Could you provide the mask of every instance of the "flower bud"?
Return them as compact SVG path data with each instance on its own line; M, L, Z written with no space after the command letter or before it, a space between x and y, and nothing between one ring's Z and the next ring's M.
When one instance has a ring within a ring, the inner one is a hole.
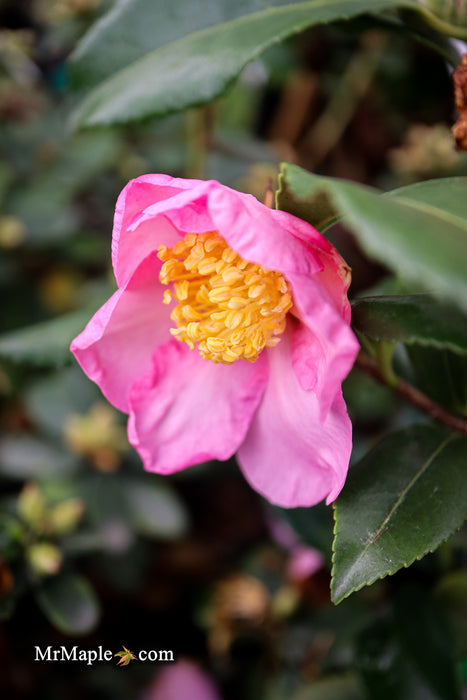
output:
M84 502L80 499L74 498L62 502L51 508L48 514L48 519L50 530L55 534L60 536L68 534L76 528L85 508Z
M33 530L42 531L45 524L46 516L46 503L44 497L36 483L27 483L24 487L18 497L18 511L20 516Z
M57 574L61 567L62 561L62 554L56 545L48 542L35 543L26 550L26 558L33 572L41 576L48 575L53 575Z
M95 403L87 415L70 415L65 427L65 437L68 445L73 451L86 457L101 471L107 472L114 471L120 464L121 456L128 447L125 429L118 422L116 412L108 405L101 403Z
M23 243L26 235L26 227L18 218L11 216L2 216L0 219L0 247L7 248L15 248Z

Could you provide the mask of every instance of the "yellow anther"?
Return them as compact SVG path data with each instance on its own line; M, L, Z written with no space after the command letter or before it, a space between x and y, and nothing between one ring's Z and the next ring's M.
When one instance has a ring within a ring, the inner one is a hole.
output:
M232 293L232 288L226 285L221 287L216 288L208 292L209 300L214 304L218 304L222 302L225 302L231 299Z
M204 243L205 250L209 253L213 251L217 246L222 245L222 241L217 239L216 237L211 237L213 238L206 238L205 242Z
M222 278L224 282L228 284L232 284L237 282L243 279L244 273L240 270L234 266L227 266L222 272Z
M160 260L164 261L168 260L171 254L168 249L166 245L160 245L158 248L158 256Z
M187 246L186 242L183 238L175 244L172 249L172 253L176 255L177 256L182 254L186 252L189 248L189 246Z
M180 282L175 282L174 287L177 299L181 301L182 300L186 300L188 297L189 287L189 283L186 279Z
M263 295L267 288L265 284L257 284L255 285L250 287L248 291L248 296L253 299L255 299Z
M228 313L225 318L225 325L230 329L234 330L243 322L244 315L242 311L235 310Z
M235 296L231 296L229 299L228 304L228 308L233 309L241 309L250 304L250 300L246 297Z
M188 304L186 304L181 309L184 319L188 321L198 321L203 319L203 314Z
M160 273L160 282L172 285L171 289L164 292L163 303L168 304L174 299L177 303L170 315L177 327L170 330L173 336L193 349L197 348L203 358L217 362L230 364L240 359L254 362L265 347L276 347L285 328L287 311L293 306L288 283L280 273L271 271L243 259L231 249L216 231L202 234L188 234L170 249L161 245L158 254L163 263Z
M226 341L221 338L212 337L206 338L206 344L207 348L211 353L215 354L224 352L226 348Z
M191 322L187 324L186 328L186 332L189 338L193 340L199 340L200 336L199 327L199 323L197 322Z
M222 260L223 260L228 263L233 263L237 257L237 254L231 249L227 247L226 246L222 253Z
M203 276L207 276L211 274L216 271L216 267L217 259L214 257L207 257L202 260L198 265L198 272Z

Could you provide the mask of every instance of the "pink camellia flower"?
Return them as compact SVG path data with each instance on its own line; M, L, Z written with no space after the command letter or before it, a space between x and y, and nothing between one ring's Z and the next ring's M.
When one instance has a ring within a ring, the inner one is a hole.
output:
M350 309L346 294L350 279L349 268L329 242L309 224L285 212L267 208L252 197L212 181L175 179L165 175L144 175L127 184L116 204L112 245L112 261L118 288L70 346L79 363L112 404L129 414L128 433L147 470L166 475L210 459L225 460L235 454L249 483L273 503L287 507L313 505L325 498L331 503L344 485L351 448L351 428L340 386L352 365L359 345L349 327Z

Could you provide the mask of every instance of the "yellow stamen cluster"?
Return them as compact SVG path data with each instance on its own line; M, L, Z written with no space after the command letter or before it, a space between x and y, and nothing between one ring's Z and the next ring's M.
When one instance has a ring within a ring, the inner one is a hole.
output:
M160 274L160 281L172 287L164 292L163 302L169 304L175 298L178 303L170 314L178 326L170 330L171 334L188 345L193 350L196 346L204 359L229 364L241 358L253 363L265 347L273 347L278 344L286 323L286 314L293 304L289 286L282 274L264 268L254 263L247 262L231 249L216 231L200 234L188 234L170 249L163 245L158 248L158 256L164 262Z

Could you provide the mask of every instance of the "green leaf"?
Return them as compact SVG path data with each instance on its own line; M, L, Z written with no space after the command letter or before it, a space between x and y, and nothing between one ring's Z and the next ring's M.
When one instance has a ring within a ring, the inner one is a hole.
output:
M0 441L0 473L4 476L15 479L46 479L67 476L75 470L77 465L77 456L61 449L55 445L33 437L23 435L22 437L8 436Z
M42 611L53 625L62 632L75 635L83 635L92 631L97 624L100 615L99 604L94 592L87 580L82 577L70 574L60 574L46 581L36 592L36 600Z
M455 653L452 634L448 624L434 600L422 589L422 588L413 586L401 589L396 599L395 616L397 631L405 656L414 666L419 675L435 696L441 700L457 700L459 696L459 690L456 676L455 663Z
M102 402L102 397L95 384L88 379L76 362L72 365L53 372L49 372L44 376L30 384L24 394L24 399L28 415L32 418L36 427L55 440L62 439L68 422L71 416L86 414L96 402Z
M154 50L107 79L90 92L75 112L73 122L76 127L128 122L152 115L159 116L209 102L223 93L246 65L271 45L316 24L352 17L365 12L401 7L418 8L414 0L308 0L247 15L194 33Z
M95 85L150 52L190 34L269 7L290 4L295 0L237 0L233 3L228 0L192 0L188 3L184 0L171 0L170 4L163 0L119 0L110 11L93 25L78 44L70 58L70 68L72 83L77 87Z
M127 481L123 491L127 504L130 521L137 532L144 535L167 539L172 539L182 536L186 531L188 524L187 514L181 502L173 491L166 485L159 483L154 476L150 481Z
M443 688L439 694L433 687L423 668L405 646L403 636L398 629L392 611L388 611L361 630L357 638L354 661L365 684L367 692L366 697L381 700L446 700L447 697L458 700L458 692L447 695L446 690L456 688L450 681L440 684ZM406 624L413 627L413 634L418 636L419 656L425 659L432 658L432 674L437 672L437 660L433 658L438 648L445 645L448 640L444 639L442 644L429 634L425 637L423 633L428 630L418 623L418 619L413 617L411 612L407 610ZM431 625L432 631L444 636L445 630L444 619L436 619L436 623ZM445 658L441 658L440 663L441 677L446 669ZM421 590L421 599L425 600L427 596ZM449 659L450 672L452 675L452 659ZM434 615L429 614L430 622L434 622Z
M448 178L437 181L438 195L430 199L431 185L427 190L420 186L397 191L391 196L383 195L376 190L345 181L315 176L296 166L285 164L282 168L277 204L294 214L295 204L313 203L316 194L323 192L329 197L368 256L392 269L404 279L421 286L431 293L442 294L467 310L467 198L467 178ZM452 187L460 200L453 205Z
M467 318L456 308L425 295L392 296L369 297L355 300L352 305L352 325L356 330L377 341L397 341L407 344L417 344L435 347L439 349L445 348L460 354L467 354Z
M407 692L410 685L408 665L405 660L395 635L394 630L388 615L373 621L362 629L356 640L354 662L365 684L368 697L380 700L415 700L416 696ZM434 700L432 697L424 700Z
M331 589L333 602L337 603L353 592L412 563L434 549L460 527L467 516L467 474L465 467L467 456L467 438L447 431L435 425L417 425L390 435L382 441L351 470L345 488L335 503L335 537Z
M37 366L52 367L62 366L70 362L72 358L69 349L70 344L74 337L81 332L95 310L86 309L74 312L24 328L10 332L0 336L0 359Z
M411 381L415 382L418 388L450 411L467 415L467 357L447 350L440 350L419 345L410 345L406 348L412 371Z
M77 228L77 218L72 206L72 198L98 174L108 168L118 157L118 140L116 135L109 132L102 132L98 134L80 134L62 144L63 148L57 160L25 187L22 181L9 195L5 207L5 212L21 220L26 226L28 242L42 244L58 240L75 232Z
M467 181L467 177L449 177L447 178L437 178L405 186L391 191L387 193L388 196L402 198L407 198L414 202L418 202L423 205L430 205L464 219L467 217L467 201L465 196Z

